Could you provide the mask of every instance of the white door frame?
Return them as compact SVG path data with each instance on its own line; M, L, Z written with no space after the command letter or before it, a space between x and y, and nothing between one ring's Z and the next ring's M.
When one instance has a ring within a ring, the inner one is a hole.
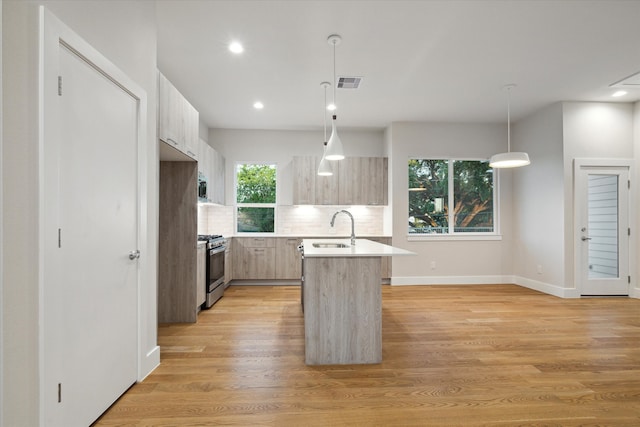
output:
M138 194L137 213L137 246L141 252L137 274L137 372L138 382L148 374L141 371L143 359L147 358L141 341L143 336L141 317L142 310L141 291L142 281L141 272L148 268L148 249L146 232L147 180L147 93L116 66L69 28L43 6L39 7L39 23L40 33L39 48L38 103L38 176L39 199L38 222L39 229L38 252L38 303L39 377L39 424L45 426L45 387L43 371L45 364L43 348L45 341L43 324L44 320L44 303L43 299L45 282L44 272L46 240L52 237L45 234L48 212L43 211L47 198L52 196L44 193L45 167L48 161L44 157L46 144L56 144L60 133L55 97L51 95L57 93L59 66L57 53L61 42L74 51L133 97L138 100L137 121L137 156L138 160L137 185Z
M630 182L635 182L634 176L633 163L633 159L605 159L575 158L573 164L573 230L572 234L573 238L574 262L574 287L578 292L578 296L581 290L582 266L581 257L583 242L580 241L580 229L582 220L579 205L581 196L577 187L578 175L583 167L597 167L604 168L608 167L617 168L627 168ZM635 240L637 233L632 224L632 219L635 218L636 208L636 203L633 191L629 191L629 205L628 209L629 227L631 227L631 233L628 240L629 274L631 278L629 285L629 296L633 296L633 291L637 279L634 274L632 260L636 259Z

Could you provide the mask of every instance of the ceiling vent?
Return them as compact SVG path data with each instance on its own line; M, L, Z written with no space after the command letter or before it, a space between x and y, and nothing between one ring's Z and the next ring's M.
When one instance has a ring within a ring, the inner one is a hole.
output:
M610 85L610 87L636 89L640 88L640 71L639 71L621 80Z
M354 77L340 76L339 78L338 76L337 88L342 89L358 89L363 79L363 77Z

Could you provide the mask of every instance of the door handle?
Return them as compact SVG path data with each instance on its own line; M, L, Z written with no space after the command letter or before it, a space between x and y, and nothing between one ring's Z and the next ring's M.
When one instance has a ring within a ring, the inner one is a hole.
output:
M592 238L584 236L582 236L581 239L583 241L591 240Z
M131 251L128 256L129 256L129 259L132 260L140 258L140 251L138 250L133 250L135 251Z

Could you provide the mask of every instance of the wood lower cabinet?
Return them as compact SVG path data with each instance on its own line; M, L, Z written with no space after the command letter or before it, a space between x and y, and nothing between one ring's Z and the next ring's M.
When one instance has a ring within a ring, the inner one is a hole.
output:
M235 237L233 247L233 277L240 280L251 279L275 279L275 258L276 252L275 243L275 238L255 238Z
M381 277L384 281L384 279L390 279L392 270L392 257L381 257ZM391 245L391 237L367 237L367 239L373 241L388 245Z
M225 261L225 279L224 277L225 288L229 286L229 282L233 279L233 238L226 238Z
M227 284L231 279L244 280L300 280L302 274L301 255L297 248L302 242L303 237L267 237L263 238L239 237L233 237L233 246L229 238L227 242L227 250L230 256L225 258L225 268L227 273L224 278ZM391 275L391 257L381 257L381 279L389 279ZM370 240L389 245L391 245L391 237L364 237Z
M275 275L277 279L293 279L300 280L302 272L301 263L301 255L297 248L301 244L302 238L276 238L276 260Z

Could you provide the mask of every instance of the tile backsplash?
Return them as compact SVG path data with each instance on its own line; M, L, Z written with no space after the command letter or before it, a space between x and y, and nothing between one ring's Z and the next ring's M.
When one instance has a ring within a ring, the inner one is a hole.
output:
M348 236L351 232L351 222L348 216L340 213L336 218L334 227L330 227L330 220L335 212L344 209L348 210L354 216L356 236L379 236L384 234L384 222L385 208L378 206L354 206L350 207L336 206L277 206L276 211L276 235L287 235ZM235 234L234 225L234 206L200 205L198 209L198 234L219 234L230 236Z

